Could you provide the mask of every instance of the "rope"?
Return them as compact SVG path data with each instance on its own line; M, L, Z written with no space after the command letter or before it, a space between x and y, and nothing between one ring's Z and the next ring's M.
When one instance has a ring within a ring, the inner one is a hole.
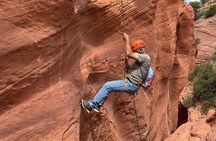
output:
M139 141L141 141L142 137L141 136L140 125L139 127L138 117L137 113L136 106L134 98L136 93L133 95L133 102L134 108L136 119L136 123L138 128L139 136ZM121 13L121 17L123 25L123 32L127 31L126 30L126 27L124 15L124 7L123 0L121 0L121 9L120 7ZM126 69L126 73L127 73L129 68L128 57L125 56L125 61ZM117 99L117 102L120 97L120 93Z
M139 125L137 112L136 108L135 99L134 101L135 95L136 94L137 94L136 92L133 96L133 102L134 108L136 119L136 123L138 128L139 136L139 141L141 141L142 140L140 126Z
M120 10L121 12L121 18L123 25L123 32L127 31L126 30L126 27L124 15L124 7L123 0L121 0Z

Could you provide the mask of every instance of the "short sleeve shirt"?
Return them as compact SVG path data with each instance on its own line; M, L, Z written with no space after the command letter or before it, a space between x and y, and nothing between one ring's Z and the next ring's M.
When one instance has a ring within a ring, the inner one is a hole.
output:
M127 74L127 78L133 83L138 85L142 83L143 79L145 78L148 72L148 69L150 65L150 60L151 60L149 56L150 55L144 54L135 53L138 55L138 59L134 62L131 65L130 63L130 67Z

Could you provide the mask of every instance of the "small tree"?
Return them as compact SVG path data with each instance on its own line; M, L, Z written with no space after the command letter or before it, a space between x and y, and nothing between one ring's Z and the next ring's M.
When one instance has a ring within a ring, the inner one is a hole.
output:
M194 17L195 20L197 20L201 17L202 13L198 11L200 10L197 10L201 7L201 3L197 1L192 2L188 3L193 7L195 16Z
M197 13L198 9L201 8L201 3L197 1L192 2L188 3L193 7L195 13Z

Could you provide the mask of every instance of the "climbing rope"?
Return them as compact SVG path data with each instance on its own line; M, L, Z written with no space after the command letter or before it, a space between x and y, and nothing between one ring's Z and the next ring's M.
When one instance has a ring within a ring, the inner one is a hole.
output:
M120 0L120 8L119 6L120 11L120 15L121 21L123 25L123 34L125 31L125 27L126 27L125 23L124 14L124 5L123 0ZM129 71L128 70L128 57L125 56L125 66L126 64L125 68L125 72ZM117 101L118 101L121 95L120 93L118 97L117 96Z
M136 106L134 98L137 93L134 93L133 96L133 100L132 98L135 113L136 119L136 124L138 128L139 136L139 141L141 141L142 138L141 133L141 132L139 124L138 117L137 113ZM123 0L121 0L120 11L121 9L121 18L123 26L123 32L127 31L126 30L126 25L124 15L124 5ZM128 58L129 57L125 56L125 62L126 68L126 72L127 74L129 67ZM119 99L121 94L120 93L117 99L118 102L118 98Z
M127 31L126 30L126 27L124 15L124 5L123 0L121 0L120 8L121 14L120 13L121 17L121 18L123 26L123 32Z
M137 95L137 93L134 94L133 97L133 102L134 108L136 119L136 123L138 128L139 136L139 141L141 141L142 138L141 133L140 126L139 125L137 112L136 108L135 99L134 101L135 97L135 94Z

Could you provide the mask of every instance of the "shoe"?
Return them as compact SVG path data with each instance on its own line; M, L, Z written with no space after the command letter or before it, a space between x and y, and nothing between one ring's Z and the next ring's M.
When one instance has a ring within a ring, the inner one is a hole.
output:
M88 101L82 99L81 104L84 109L89 113L92 111L92 108Z
M97 108L93 107L93 109L95 112L99 112L100 108Z
M92 109L96 112L99 112L101 106L97 105L99 106L95 106L95 104L93 104L91 105Z

